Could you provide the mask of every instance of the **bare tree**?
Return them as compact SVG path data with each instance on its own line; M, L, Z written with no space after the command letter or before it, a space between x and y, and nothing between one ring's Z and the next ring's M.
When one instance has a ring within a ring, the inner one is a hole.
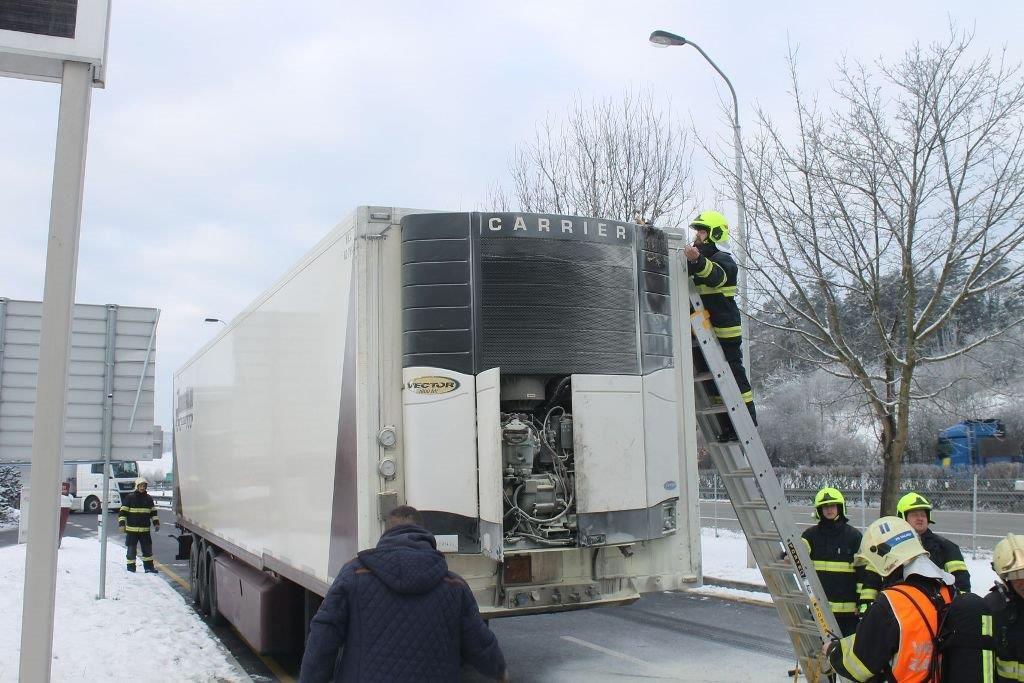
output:
M577 99L562 122L550 116L538 125L532 139L518 146L509 164L514 187L507 193L498 186L491 191L489 201L492 206L503 209L515 207L525 211L594 216L629 221L642 219L648 222L675 225L692 195L691 148L686 130L672 123L670 105L659 110L650 92L631 93L627 91L619 100L606 99L586 104Z
M922 390L914 376L919 369L978 349L1022 321L1018 314L1003 316L997 325L973 336L946 333L971 304L996 292L1018 291L1024 271L1021 258L1024 230L1024 88L1019 65L1006 64L1005 55L970 57L973 35L951 28L948 40L927 46L914 45L894 64L840 63L835 88L841 104L827 112L800 91L794 53L790 55L796 134L788 136L763 110L758 116L758 132L744 151L748 167L750 316L784 334L799 359L851 381L875 421L885 467L881 511L892 514L895 507L912 403L934 397L945 385Z

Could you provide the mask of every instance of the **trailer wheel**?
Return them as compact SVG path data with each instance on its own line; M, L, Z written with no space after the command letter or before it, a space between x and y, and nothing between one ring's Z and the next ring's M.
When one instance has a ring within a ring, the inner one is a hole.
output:
M190 577L190 598L197 611L201 611L202 607L203 585L203 573L201 570L201 564L205 544L201 537L195 536L191 546L189 559Z
M102 507L99 499L95 496L89 496L85 501L83 505L83 511L90 514L96 514L100 513Z
M208 616L210 604L209 587L208 579L209 581L208 556L204 548L199 557L199 575L200 594L199 611L204 616Z
M206 590L205 611L208 615L213 625L221 625L227 622L218 608L216 581L216 567L215 558L218 553L214 547L208 545L205 555L206 583Z

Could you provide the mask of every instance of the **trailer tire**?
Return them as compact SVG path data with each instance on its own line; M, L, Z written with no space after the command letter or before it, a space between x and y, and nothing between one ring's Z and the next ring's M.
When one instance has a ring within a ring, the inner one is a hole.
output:
M83 504L83 512L91 514L97 514L101 512L102 506L97 496L88 496Z
M199 599L198 610L203 617L209 616L210 602L208 578L209 576L207 555L204 551L200 556L199 561L199 579L198 581L200 594Z
M190 573L190 597L193 604L197 611L202 612L203 592L203 574L201 565L205 547L205 543L201 537L195 536L190 551L189 563Z
M219 611L217 597L215 569L216 565L215 559L218 552L213 546L208 545L205 554L206 582L206 594L205 611L213 625L222 625L226 623L226 620L221 612Z

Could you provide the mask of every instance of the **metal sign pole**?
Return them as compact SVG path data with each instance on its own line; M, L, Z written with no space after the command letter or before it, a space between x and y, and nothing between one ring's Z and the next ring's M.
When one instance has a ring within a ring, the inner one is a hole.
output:
M106 310L107 315L106 328L103 411L103 420L101 440L101 448L104 459L102 497L100 516L100 558L98 599L105 599L105 592L109 511L107 509L110 496L113 406L115 352L118 305L107 305Z
M32 444L32 466L33 500L30 506L20 653L20 681L43 683L50 681L60 497L60 475L63 464L63 446L71 325L75 294L88 127L92 87L92 66L82 62L64 62L59 112L43 300L36 407Z

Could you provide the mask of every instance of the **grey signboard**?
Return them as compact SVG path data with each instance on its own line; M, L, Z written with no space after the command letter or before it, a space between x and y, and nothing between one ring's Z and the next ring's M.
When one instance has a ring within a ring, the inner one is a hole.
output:
M154 424L156 333L160 310L149 308L75 304L73 314L63 457L65 462L101 461L108 442L112 460L150 460L159 456L161 432ZM0 298L0 463L30 463L35 409L42 307L41 303Z

